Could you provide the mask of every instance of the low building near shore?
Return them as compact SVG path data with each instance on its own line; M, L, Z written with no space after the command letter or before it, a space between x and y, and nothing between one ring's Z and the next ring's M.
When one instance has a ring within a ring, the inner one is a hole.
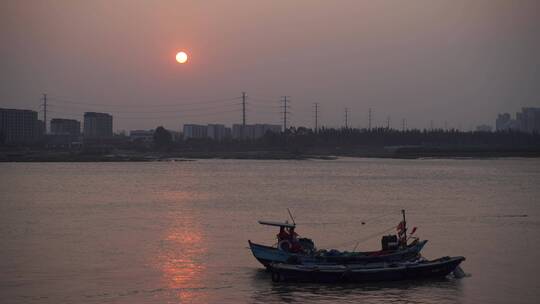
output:
M232 130L232 138L235 139L251 139L251 140L260 138L264 136L267 132L280 133L281 131L281 125L265 124L244 125L240 124L234 124Z
M131 130L129 134L129 140L132 142L137 142L141 143L150 144L153 142L154 132L154 130Z
M79 121L72 119L67 119L55 118L50 121L51 133L53 135L64 135L68 136L73 140L78 140L81 134L81 125Z

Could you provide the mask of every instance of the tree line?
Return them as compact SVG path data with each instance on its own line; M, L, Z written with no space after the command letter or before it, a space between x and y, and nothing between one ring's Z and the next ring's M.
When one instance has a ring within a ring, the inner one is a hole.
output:
M163 149L214 150L251 150L255 149L276 150L288 150L295 149L300 150L321 148L332 149L336 148L405 146L450 147L475 147L508 148L525 148L529 147L540 148L540 133L526 133L512 130L492 132L469 131L465 132L455 129L445 130L441 129L427 130L412 129L403 131L385 128L364 129L344 128L321 128L316 131L312 129L303 127L296 128L292 127L281 133L267 132L263 137L256 139L228 139L220 141L216 141L209 138L194 138L173 142L171 134L162 127L157 127L154 137L155 148Z

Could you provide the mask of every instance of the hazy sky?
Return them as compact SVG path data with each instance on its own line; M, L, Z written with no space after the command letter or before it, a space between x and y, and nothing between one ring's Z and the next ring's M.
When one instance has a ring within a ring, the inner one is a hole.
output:
M453 0L397 1L258 1L248 0L226 1L4 1L0 2L0 107L39 109L41 93L49 93L49 118L81 118L83 112L93 110L113 113L115 130L149 128L161 125L177 130L185 123L241 123L240 95L243 90L248 94L248 122L281 123L279 100L282 95L291 96L291 125L313 126L314 117L313 102L320 103L320 125L341 126L344 122L344 108L349 107L349 125L356 127L367 127L368 109L373 108L374 124L383 125L389 115L393 127L400 128L402 119L406 118L408 127L429 127L431 119L437 127L461 127L467 129L483 122L493 125L497 112L516 112L523 106L540 106L540 1ZM177 64L173 56L183 49L191 55L188 64Z

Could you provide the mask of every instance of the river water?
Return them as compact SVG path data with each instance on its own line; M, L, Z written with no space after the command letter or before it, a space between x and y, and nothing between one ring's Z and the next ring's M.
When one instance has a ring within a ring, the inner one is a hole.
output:
M182 162L117 163L0 163L0 303L389 303L537 303L540 296L540 159L452 160L427 159L423 160L343 159L331 161L278 161L206 160ZM272 245L275 241L276 229L256 224L259 219L284 220L288 218L286 207L294 212L300 235L313 238L319 248L334 247L351 251L357 243L360 250L374 250L380 248L380 234L400 221L400 209L406 209L409 225L418 227L417 236L430 240L422 253L429 258L460 254L468 258L461 266L469 276L462 279L345 285L274 283L247 249L247 239Z

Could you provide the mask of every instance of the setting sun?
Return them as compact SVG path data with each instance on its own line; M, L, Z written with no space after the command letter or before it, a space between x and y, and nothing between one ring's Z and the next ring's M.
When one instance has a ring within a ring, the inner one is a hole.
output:
M176 61L179 63L183 63L187 62L188 58L188 56L185 52L181 51L176 54Z

